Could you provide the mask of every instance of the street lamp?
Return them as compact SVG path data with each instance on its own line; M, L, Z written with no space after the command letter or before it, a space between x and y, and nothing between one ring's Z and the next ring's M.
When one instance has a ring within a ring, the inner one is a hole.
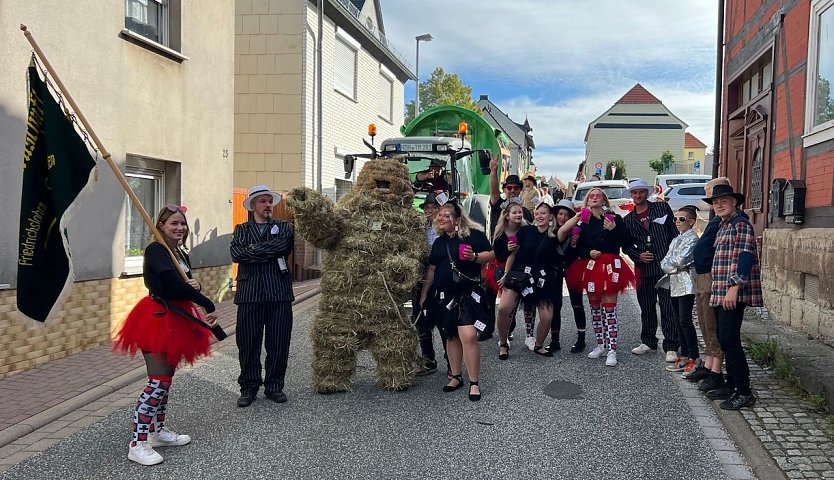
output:
M416 118L419 114L419 45L420 41L428 42L433 40L432 34L423 34L415 37L416 41L416 51L415 74L416 78L415 85L415 108L414 117Z

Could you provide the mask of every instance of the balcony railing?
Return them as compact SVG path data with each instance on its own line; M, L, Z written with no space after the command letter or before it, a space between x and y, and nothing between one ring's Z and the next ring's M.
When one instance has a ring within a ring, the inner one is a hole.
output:
M361 26L375 38L396 58L409 70L413 69L410 62L389 42L384 34L376 28L374 23L369 23L356 6L350 0L335 0L341 6L351 15L356 19Z

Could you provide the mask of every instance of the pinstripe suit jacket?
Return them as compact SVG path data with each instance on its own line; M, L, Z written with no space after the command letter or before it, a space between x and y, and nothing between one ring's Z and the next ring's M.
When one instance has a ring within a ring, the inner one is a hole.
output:
M234 304L261 302L290 302L294 300L291 274L281 272L278 262L279 257L286 257L292 252L294 243L294 233L291 225L285 221L273 220L263 235L255 222L248 222L240 224L235 227L230 249L232 260L239 264L237 279L237 289ZM277 226L278 232L271 233L273 226Z
M674 215L669 205L664 202L648 202L650 227L647 232L636 215L636 209L631 211L624 219L627 228L635 244L624 249L625 253L631 258L643 277L661 277L663 273L660 267L660 262L666 255L672 240L679 234L674 222ZM645 251L647 235L651 235L654 256L654 260L650 263L645 263L639 260L639 254Z

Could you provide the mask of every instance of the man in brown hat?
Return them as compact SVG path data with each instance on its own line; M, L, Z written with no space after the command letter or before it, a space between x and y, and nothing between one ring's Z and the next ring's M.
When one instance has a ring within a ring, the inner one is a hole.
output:
M757 400L750 388L749 369L741 341L740 332L745 308L749 306L758 307L763 305L760 269L758 259L755 232L747 217L739 210L745 199L744 195L734 191L730 185L715 185L711 196L703 199L710 204L721 221L715 242L715 253L712 264L712 290L710 304L715 310L718 339L725 357L728 379L727 390L720 395L714 393L708 398L717 399L727 398L720 404L721 409L736 410L754 405Z
M532 212L538 206L536 200L541 195L536 185L537 181L534 172L530 171L523 177L523 188L521 194L524 207Z

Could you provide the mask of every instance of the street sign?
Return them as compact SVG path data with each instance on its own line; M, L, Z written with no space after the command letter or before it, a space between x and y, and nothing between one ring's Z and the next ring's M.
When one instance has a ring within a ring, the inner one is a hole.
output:
M603 165L601 162L596 162L595 167L597 169L602 169Z
M695 162L693 166L695 167L693 168L699 169L701 165L699 161L697 162Z

